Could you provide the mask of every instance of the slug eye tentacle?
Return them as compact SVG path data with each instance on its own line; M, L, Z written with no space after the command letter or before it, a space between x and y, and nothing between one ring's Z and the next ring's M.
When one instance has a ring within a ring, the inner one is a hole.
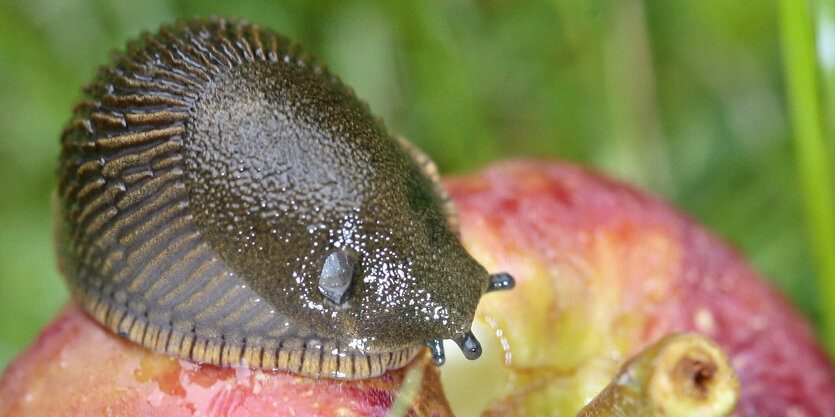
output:
M490 275L490 282L486 292L491 292L501 290L507 290L511 289L515 286L515 282L514 278L510 275L506 273L499 273L497 274Z
M444 364L445 360L445 354L442 340L438 339L429 339L424 342L428 346L433 357L433 361L436 366L440 366Z
M351 261L347 255L341 252L335 252L326 257L318 283L318 287L321 293L329 300L337 304L343 304L349 297L352 284L353 270L353 266Z
M457 343L465 357L470 360L478 359L481 355L482 351L481 345L472 332L470 331L456 338L455 342Z

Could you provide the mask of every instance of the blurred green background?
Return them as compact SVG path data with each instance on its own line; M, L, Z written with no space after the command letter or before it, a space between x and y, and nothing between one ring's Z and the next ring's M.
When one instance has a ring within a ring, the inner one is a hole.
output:
M818 324L823 303L816 297L815 275L791 135L781 57L778 4L766 1L754 5L745 0L547 1L520 2L507 0L406 2L338 1L246 2L165 0L0 0L0 251L0 369L31 340L68 297L56 269L50 239L50 194L54 188L59 135L82 86L125 40L179 17L219 14L248 18L285 34L322 59L385 119L389 128L410 138L434 158L444 173L470 172L502 158L529 156L577 161L662 195L735 244Z

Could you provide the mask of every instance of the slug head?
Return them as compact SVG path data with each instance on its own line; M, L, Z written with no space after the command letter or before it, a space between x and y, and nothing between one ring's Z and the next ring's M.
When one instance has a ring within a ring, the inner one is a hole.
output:
M484 268L472 259L446 225L441 199L432 183L406 149L392 139L348 89L322 73L292 62L260 62L245 64L213 79L194 103L186 127L185 144L186 184L191 209L202 233L229 266L260 298L298 325L308 327L317 336L337 340L349 347L363 352L384 352L430 340L450 338L467 342L472 353L474 338L467 337L479 298L489 288L490 277Z

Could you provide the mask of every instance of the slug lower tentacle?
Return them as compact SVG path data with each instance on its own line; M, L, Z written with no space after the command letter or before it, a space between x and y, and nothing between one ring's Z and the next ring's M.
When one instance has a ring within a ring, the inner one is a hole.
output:
M445 351L443 345L443 341L438 339L430 339L425 341L426 344L429 349L431 354L433 358L433 361L436 366L442 366L445 362Z
M62 135L58 192L58 251L61 268L76 300L103 325L135 342L155 350L203 362L287 370L305 375L351 379L372 377L406 364L428 343L438 364L443 362L442 339L455 339L471 360L481 352L470 330L477 303L484 292L513 287L509 274L490 275L459 244L454 206L440 185L438 171L429 159L405 139L391 137L384 127L335 75L284 37L244 21L218 18L180 21L128 44L90 83Z
M455 339L456 344L457 343L465 357L470 360L474 360L480 357L482 352L481 345L475 337L471 331L462 335Z

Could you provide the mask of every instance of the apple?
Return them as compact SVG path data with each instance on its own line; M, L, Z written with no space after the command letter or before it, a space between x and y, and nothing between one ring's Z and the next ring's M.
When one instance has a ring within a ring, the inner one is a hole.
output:
M516 278L516 287L508 293L490 293L483 298L476 313L485 352L494 352L473 364L456 361L441 371L444 385L454 411L462 415L572 415L607 384L623 361L670 333L694 330L715 341L724 350L739 377L740 395L735 416L835 416L835 372L806 320L728 245L659 199L576 166L562 163L518 161L497 164L475 175L450 179L444 183L459 209L463 243L489 271L507 271ZM488 347L485 335L499 341ZM475 393L489 392L489 399ZM462 381L480 381L475 386Z
M482 342L484 355L476 361L464 361L454 345L447 349L448 361L439 374L426 352L404 368L373 379L350 382L299 377L288 373L203 365L150 352L103 329L78 308L70 304L42 333L36 342L9 366L0 380L0 416L199 415L424 416L573 415L601 391L617 373L642 360L638 353L675 333L692 330L713 340L725 352L739 379L739 396L735 416L835 416L835 370L817 343L808 323L725 243L660 200L570 164L514 161L495 165L478 174L446 180L445 185L458 206L463 243L490 272L507 271L517 279L514 290L486 294L478 308L474 331Z

